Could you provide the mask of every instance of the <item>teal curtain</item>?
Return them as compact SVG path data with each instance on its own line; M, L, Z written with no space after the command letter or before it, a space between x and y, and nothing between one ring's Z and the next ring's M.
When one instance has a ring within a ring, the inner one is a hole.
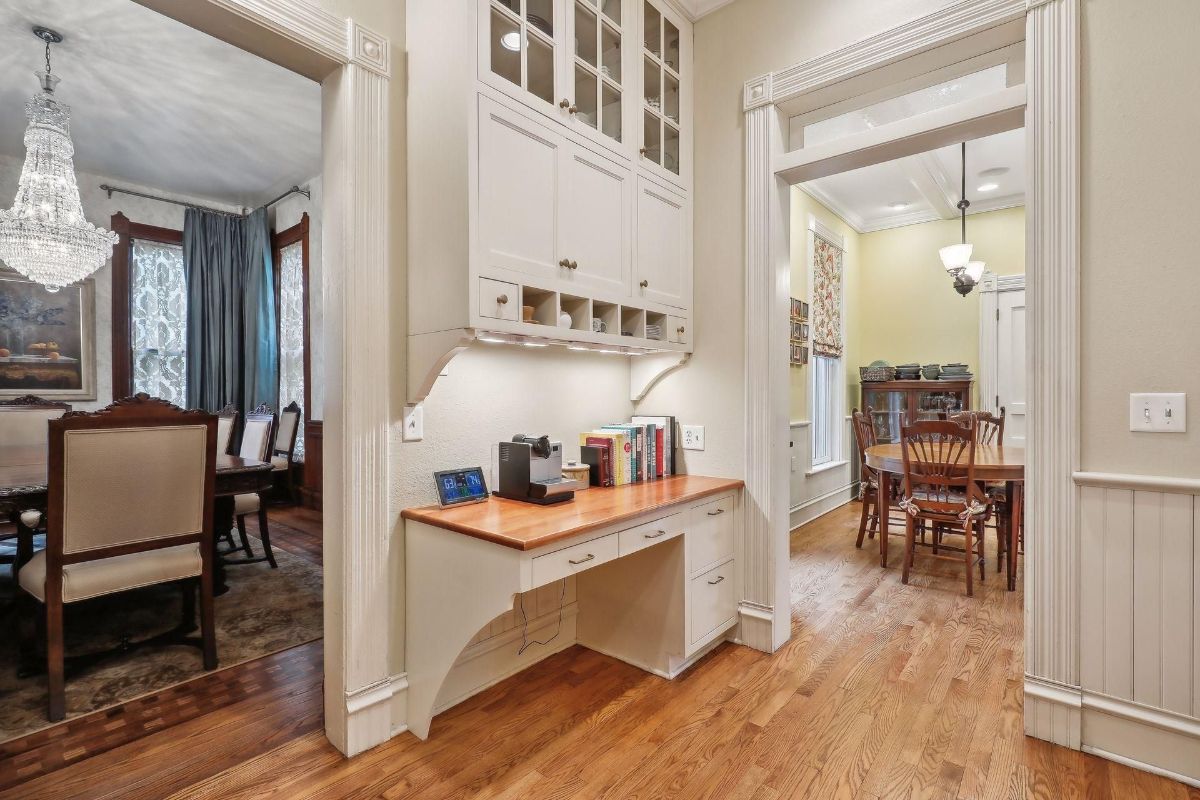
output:
M183 229L183 250L188 295L187 406L215 412L231 402L244 413L264 403L276 408L278 400L278 352L272 255L266 209L261 207L245 217L216 214L188 208Z

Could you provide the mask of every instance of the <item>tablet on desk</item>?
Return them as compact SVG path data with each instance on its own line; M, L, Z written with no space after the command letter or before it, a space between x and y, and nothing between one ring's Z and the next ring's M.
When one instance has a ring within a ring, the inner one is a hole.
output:
M440 504L442 508L481 502L489 498L482 469L481 467L468 468L435 472Z

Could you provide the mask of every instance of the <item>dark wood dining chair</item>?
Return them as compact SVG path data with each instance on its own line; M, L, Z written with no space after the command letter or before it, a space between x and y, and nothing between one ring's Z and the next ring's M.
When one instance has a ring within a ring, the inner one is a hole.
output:
M997 548L996 571L1001 573L1006 559L1010 557L1008 550L1010 516L1007 512L1008 500L1008 488L1006 482L984 482L984 488L996 511L991 520L991 527L995 528L997 539ZM976 441L978 445L1002 445L1004 440L1004 431L1006 415L1005 407L1001 406L997 415L986 411L966 411L953 415L950 419L963 425L974 425L976 432ZM1022 525L1018 530L1018 535L1023 535Z
M24 446L46 448L48 441L48 421L58 418L71 410L71 406L64 402L50 400L33 395L26 395L21 397L0 401L0 444L7 446ZM0 541L10 541L19 538L19 525L32 530L40 528L44 518L42 509L29 507L16 503L9 503L0 510L18 528L14 533L0 534ZM0 564L17 561L15 548L10 552L6 547L0 551Z
M233 433L237 423L238 409L232 404L228 404L217 413L218 422L217 435L217 453L222 454L228 454L232 443Z
M18 579L26 602L44 614L49 720L61 720L65 714L64 606L77 602L157 584L179 582L184 590L184 623L195 611L195 592L200 593L202 640L183 640L201 646L205 670L217 668L213 593L212 536L216 449L216 417L199 411L184 411L165 401L141 393L96 412L72 412L49 422L47 546L23 566Z
M299 430L302 420L302 408L293 401L280 412L273 448L271 460L273 472L284 472L288 498L294 504L299 504L293 475L292 462Z
M865 412L854 408L852 415L852 425L860 462L860 499L862 506L859 527L856 540L856 548L861 549L865 537L874 538L878 530L879 520L879 489L881 481L880 475L866 463L866 450L878 443L874 427L871 407L867 406Z
M979 567L981 581L985 579L984 523L991 512L991 501L975 481L975 455L976 443L974 425L964 426L954 421L920 421L903 427L901 437L904 471L904 498L902 505L906 513L905 547L902 582L908 584L918 546L925 546L916 539L917 528L923 523L934 530L930 557L961 562L965 565L966 593L972 597L974 568ZM962 548L946 544L944 537L949 534L963 536ZM946 556L943 551L960 554Z
M278 568L271 544L265 502L260 493L246 493L234 496L234 515L241 543L241 548L234 547L227 553L241 549L246 556L236 559L223 559L226 565L248 564L267 561L272 568ZM269 406L261 405L252 412L246 414L239 453L241 457L266 463L270 460L276 425L276 416ZM254 556L246 530L245 519L248 514L257 514L260 537L264 552L263 556Z

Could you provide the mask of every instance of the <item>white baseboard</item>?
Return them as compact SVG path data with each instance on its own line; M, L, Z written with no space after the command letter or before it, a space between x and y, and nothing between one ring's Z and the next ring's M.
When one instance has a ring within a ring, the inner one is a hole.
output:
M819 496L805 501L790 508L789 528L793 530L818 518L854 500L855 484L851 483Z
M545 658L577 643L576 627L578 603L569 603L562 608L562 628L556 637L544 645L533 644L522 654L516 655L521 643L522 629L517 627L469 646L459 656L439 692L433 714L440 713ZM557 610L531 619L528 626L528 640L547 640L558 626L559 614Z
M1142 705L1130 701L1084 691L1082 695L1082 735L1084 751L1200 788L1200 719Z
M389 678L345 694L345 718L346 722L344 747L338 747L348 756L354 756L381 744L393 735L392 699L393 695L392 679ZM405 689L408 683L406 677L404 681Z
M766 607L744 601L738 604L739 624L732 639L735 643L744 645L766 653L772 653L776 649L773 639L774 612L772 608Z
M1064 686L1032 676L1026 675L1024 681L1024 728L1026 735L1076 750L1080 749L1081 739L1081 690L1077 687Z
M390 678L392 690L390 703L391 723L391 733L393 737L408 730L407 693L409 685L406 673L401 673Z

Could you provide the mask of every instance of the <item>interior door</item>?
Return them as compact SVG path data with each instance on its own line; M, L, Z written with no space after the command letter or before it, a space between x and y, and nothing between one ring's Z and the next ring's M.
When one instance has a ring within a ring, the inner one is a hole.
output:
M501 268L537 277L558 277L558 221L561 152L564 142L546 127L481 96L480 102L478 187L480 254L485 267Z
M686 200L643 177L639 179L637 214L637 243L634 296L676 307L686 307L690 291L687 266L688 234Z
M561 254L571 265L559 272L564 281L586 287L617 292L622 296L628 295L632 255L631 234L632 176L630 170L577 145L570 145L564 152L562 203L560 210Z
M1001 292L998 296L997 343L997 383L998 405L1006 408L1005 443L1020 446L1025 446L1027 428L1026 405L1026 350L1025 346L1026 324L1025 289Z

